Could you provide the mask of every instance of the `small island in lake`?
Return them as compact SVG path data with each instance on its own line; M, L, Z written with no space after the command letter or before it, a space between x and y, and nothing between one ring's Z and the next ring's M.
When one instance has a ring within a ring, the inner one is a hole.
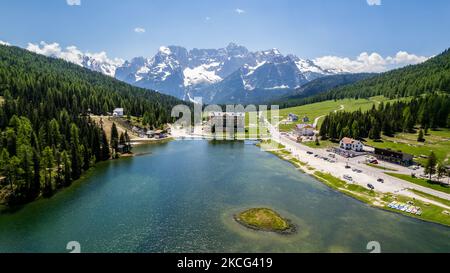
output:
M281 234L292 234L296 232L296 228L289 220L284 218L274 211L270 209L266 208L253 208L244 211L235 215L234 214L234 219L239 223L244 226L251 229L260 231L275 232Z

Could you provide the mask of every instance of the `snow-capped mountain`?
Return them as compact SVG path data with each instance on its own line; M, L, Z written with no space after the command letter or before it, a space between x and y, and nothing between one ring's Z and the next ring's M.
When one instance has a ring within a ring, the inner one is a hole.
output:
M196 97L203 97L204 102L213 103L243 102L249 100L263 99L273 96L281 96L317 78L328 75L337 74L336 71L326 71L310 60L304 60L292 55L283 55L277 49L273 49L264 51L250 52L246 47L231 43L227 47L218 49L193 49L188 51L186 48L178 46L162 46L152 58L138 57L125 61L118 59L110 59L105 52L95 53L83 53L74 46L63 49L56 43L49 44L42 42L38 44L29 44L27 49L37 53L56 58L61 58L87 68L110 76L137 86L154 90L187 100L191 100Z
M188 52L185 48L174 46L168 47L161 47L157 53L153 58L149 59L141 57L135 58L130 61L125 62L123 66L118 67L116 71L116 78L140 87L152 89L181 98L183 98L185 94L184 85L185 78L183 74L184 67L187 67L188 57Z
M161 47L153 58L137 57L116 68L115 77L120 80L142 87L152 89L187 100L198 96L202 96L205 102L225 102L242 101L238 98L249 97L249 92L257 91L258 96L265 97L264 92L271 96L282 95L297 88L310 81L323 76L336 73L322 69L311 60L304 60L292 55L284 56L276 49L255 52L251 52L245 47L230 43L227 47L219 49L193 49L189 51L183 47L175 46Z
M58 43L51 43L49 44L43 41L38 44L29 43L26 49L32 52L50 57L63 59L69 62L74 63L81 66L104 74L113 77L115 76L117 67L123 66L124 60L117 58L112 59L108 58L106 52L92 53L87 52L85 53L81 51L75 46L70 46L64 49L62 49Z
M84 54L86 55L80 55L80 61L81 61L80 65L84 67L104 74L113 77L115 76L117 67L121 66L123 63L123 61L118 59L116 60L110 60L101 56L95 56L88 54Z

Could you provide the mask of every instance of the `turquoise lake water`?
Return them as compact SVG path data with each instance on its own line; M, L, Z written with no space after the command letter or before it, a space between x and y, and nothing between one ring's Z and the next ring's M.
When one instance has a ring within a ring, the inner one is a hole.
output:
M100 164L80 181L49 199L43 199L28 205L14 212L0 214L0 252L67 252L66 245L69 241L79 241L82 252L368 252L365 247L369 241L379 241L383 252L450 252L450 228L375 209L331 189L297 170L289 163L261 150L255 146L237 142L175 141L164 144L140 146L134 152L150 152L150 154ZM234 222L232 214L250 207L270 207L297 224L298 234L287 236L249 230Z

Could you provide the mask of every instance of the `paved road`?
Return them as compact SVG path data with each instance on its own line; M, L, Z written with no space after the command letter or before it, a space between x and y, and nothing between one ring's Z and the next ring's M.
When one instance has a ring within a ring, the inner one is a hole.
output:
M450 195L442 192L408 182L385 174L384 170L373 168L362 163L365 159L362 157L349 159L336 155L337 163L331 163L307 154L308 151L323 157L328 157L329 153L324 149L314 149L301 144L280 133L276 128L267 122L272 137L292 151L294 155L309 162L307 163L319 170L330 173L341 178L345 174L352 176L357 184L366 187L369 182L374 186L376 190L383 192L401 193L409 196L413 196L419 199L424 199L407 190L409 189L413 189L439 197L450 201ZM352 171L353 167L363 171L362 173L356 173ZM386 182L382 183L377 182L378 177L382 179ZM344 167L348 164L352 169L347 169ZM431 202L433 200L426 200Z

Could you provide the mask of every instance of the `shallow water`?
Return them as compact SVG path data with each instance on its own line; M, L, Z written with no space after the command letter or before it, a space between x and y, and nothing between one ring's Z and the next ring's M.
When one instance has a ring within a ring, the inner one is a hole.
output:
M136 147L135 152L151 152L150 154L100 164L83 179L49 199L37 201L13 213L0 215L0 252L67 252L66 245L68 241L79 241L82 252L368 252L365 247L369 241L379 241L383 252L450 252L450 228L375 209L335 191L297 170L290 164L252 145L246 145L242 142L173 141L165 144ZM254 231L242 227L232 219L233 213L247 208L260 206L269 207L295 222L299 233L290 236Z

